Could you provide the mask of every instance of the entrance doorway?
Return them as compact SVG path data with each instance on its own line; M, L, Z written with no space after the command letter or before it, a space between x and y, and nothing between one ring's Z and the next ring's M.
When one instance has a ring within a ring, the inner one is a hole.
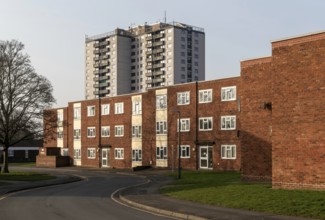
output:
M109 167L110 165L110 149L108 148L102 148L102 156L101 154L102 158L101 156L102 160L102 167Z
M200 146L200 168L205 169L212 169L213 167L213 163L212 150L212 146Z

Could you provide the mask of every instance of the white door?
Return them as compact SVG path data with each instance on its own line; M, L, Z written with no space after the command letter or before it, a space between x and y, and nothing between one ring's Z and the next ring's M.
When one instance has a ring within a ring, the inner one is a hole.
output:
M207 169L212 169L213 167L212 146L200 146L200 168Z
M103 148L102 151L102 167L108 167L110 166L109 161L110 149L108 148Z

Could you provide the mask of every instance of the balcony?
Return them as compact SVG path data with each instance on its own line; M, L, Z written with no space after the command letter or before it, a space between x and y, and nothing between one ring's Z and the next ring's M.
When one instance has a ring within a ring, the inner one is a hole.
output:
M152 83L158 83L163 82L166 80L163 78L158 78L156 79L152 79Z
M149 55L153 53L153 51L151 49L150 51L146 51L146 55Z
M149 77L153 76L153 73L152 72L148 72L145 74L148 78Z
M105 41L100 42L99 45L100 46L104 46L109 45L110 42L105 40Z
M147 43L146 46L146 48L150 48L154 45L151 43Z
M151 45L155 46L159 46L164 45L164 41L158 41L156 42L155 42Z
M156 61L163 60L165 57L161 55L162 56L157 56L152 59L154 61Z
M156 69L157 68L161 68L165 66L165 64L163 63L160 63L152 65L152 68Z
M164 33L160 33L160 34L153 35L152 39L164 38L162 37L164 37Z
M152 36L148 36L147 35L146 40L152 40Z
M153 53L163 53L164 52L164 48L161 48L153 50Z
M156 71L151 74L154 76L164 75L165 73L165 71Z
M110 90L108 89L103 89L105 90L94 91L94 95L97 95L102 94L100 95L104 94L107 95L105 94L110 94Z
M146 67L147 71L148 69L152 69L153 67L153 65L147 65Z

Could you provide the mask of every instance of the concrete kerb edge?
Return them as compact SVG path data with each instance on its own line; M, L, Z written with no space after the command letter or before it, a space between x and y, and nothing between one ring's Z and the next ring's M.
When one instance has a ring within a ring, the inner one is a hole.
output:
M87 178L82 176L76 175L69 175L76 178L70 178L63 180L57 181L57 183L54 179L52 182L50 181L46 183L35 183L35 185L32 185L22 186L15 189L9 190L3 193L2 196L0 193L0 197L3 196L13 193L21 191L33 189L45 187L52 186L60 185L65 184L72 183L84 180Z
M122 192L131 188L132 188L150 183L152 181L143 175L141 175L131 174L134 175L147 179L147 181L146 182L127 187L122 188L114 192L113 194L118 193L118 196L120 200L132 207L134 207L142 210L147 211L158 214L167 216L179 218L183 219L194 220L206 220L206 218L199 217L197 216L180 213L163 209L158 209L160 208L153 207L135 202L126 198L125 196L121 195Z

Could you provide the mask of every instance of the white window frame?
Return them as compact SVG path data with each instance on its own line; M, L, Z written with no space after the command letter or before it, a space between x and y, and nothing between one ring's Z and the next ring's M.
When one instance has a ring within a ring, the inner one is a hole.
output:
M204 90L199 90L199 103L210 103L212 102L212 98L213 90L211 89L208 89Z
M231 86L229 87L222 87L221 90L221 101L232 101L236 100L236 86Z
M123 114L124 112L124 103L122 102L118 102L120 103L115 103L114 107L115 105L115 114Z
M115 148L114 151L114 158L117 160L123 160L124 158L124 148Z
M156 147L156 159L159 160L166 160L168 157L167 146L159 146L161 147Z
M226 116L221 116L220 124L221 128L221 130L235 130L236 128L236 115L230 115Z
M8 149L8 157L14 157L14 150Z
M221 145L221 159L236 159L236 145Z
M87 127L87 137L90 138L95 138L96 136L96 128L94 127Z
M110 104L102 104L101 107L101 115L109 115L110 111Z
M81 108L79 107L74 107L74 120L80 120L81 118Z
M57 139L61 139L59 140L63 139L64 133L63 135L63 130L59 130L58 132L57 130Z
M209 131L213 130L213 117L200 117L199 120L199 131ZM203 127L202 128L201 124L201 120L203 124L202 123ZM207 125L211 124L211 128ZM209 122L210 120L210 124ZM205 126L206 125L208 126ZM208 128L205 128L206 127Z
M29 150L25 150L25 159L28 159L29 157Z
M190 103L190 92L188 91L184 92L181 92L177 93L177 105L189 105Z
M69 156L69 149L67 148L61 148L61 156Z
M74 159L81 159L81 149L74 149L74 157L73 155Z
M140 149L133 149L132 152L132 161L137 162L138 162L142 161L142 150Z
M87 148L87 158L90 159L95 159L96 157L96 149L94 148Z
M133 101L132 104L132 113L133 115L137 115L142 114L142 102L140 101Z
M167 95L157 95L156 98L156 109L158 110L167 109Z
M102 126L101 129L101 137L109 137L110 135L110 126Z
M95 116L95 106L94 105L92 106L87 106L87 116L90 117Z
M58 112L57 117L57 121L59 122L63 122L64 116L63 117L63 112Z
M114 129L115 133L115 137L123 137L124 135L124 125L116 125Z
M135 138L141 138L142 136L142 126L140 125L133 125L132 128L132 137Z
M180 120L180 124L181 128L180 131L183 132L189 132L190 130L190 118L181 118ZM177 130L179 133L179 119L177 119Z
M159 135L163 135L167 134L167 121L157 121L156 124L156 134Z
M180 148L181 154L181 158L190 158L190 145L182 145L180 146L181 150Z
M81 129L74 129L74 140L80 140L81 138Z

